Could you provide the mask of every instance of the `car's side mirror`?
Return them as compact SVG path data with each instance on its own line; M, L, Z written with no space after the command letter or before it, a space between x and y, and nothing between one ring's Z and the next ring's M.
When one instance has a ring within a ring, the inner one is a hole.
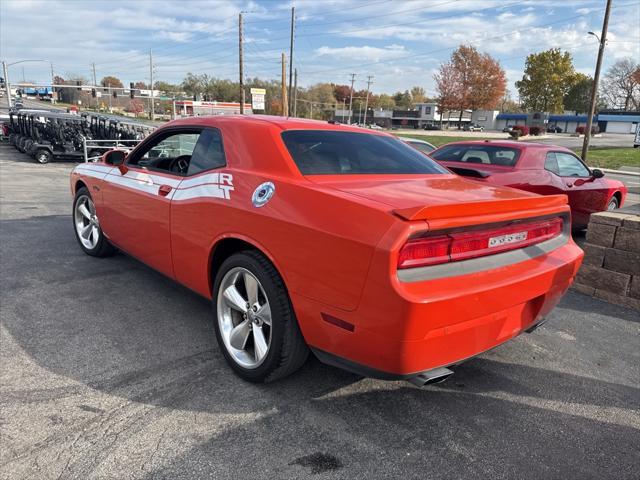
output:
M103 161L108 164L117 167L122 175L126 174L128 170L127 166L123 163L127 155L127 152L122 150L110 150L103 155Z
M594 179L598 179L604 177L605 175L603 171L599 169L592 169L591 174L591 175Z
M119 166L123 164L125 159L127 155L127 152L120 150L111 150L106 152L103 156L102 160L106 163L113 166Z

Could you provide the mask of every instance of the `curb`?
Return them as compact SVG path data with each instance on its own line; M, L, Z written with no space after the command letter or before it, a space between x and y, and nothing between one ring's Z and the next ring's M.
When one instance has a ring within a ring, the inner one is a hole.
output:
M598 169L606 173L612 173L626 175L636 176L640 176L640 172L636 172L626 171L611 169L600 168ZM599 167L595 167L593 168L597 168Z

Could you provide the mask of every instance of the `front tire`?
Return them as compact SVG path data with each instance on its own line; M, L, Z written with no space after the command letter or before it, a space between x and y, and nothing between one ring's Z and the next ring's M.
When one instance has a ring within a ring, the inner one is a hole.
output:
M218 343L226 360L237 375L248 381L258 383L274 381L289 375L299 369L306 361L309 351L300 331L292 306L283 281L271 262L261 254L255 251L248 250L232 255L224 261L218 270L215 278L212 297L216 335Z
M41 164L46 164L50 162L52 158L52 155L50 151L45 149L40 149L38 150L37 150L34 157L37 162Z
M615 210L619 208L619 202L617 198L615 196L611 198L607 206L607 211L611 211Z
M76 238L82 250L88 255L98 257L105 257L111 255L115 252L115 248L111 245L104 235L100 226L94 203L88 190L86 187L80 187L76 193L73 205L73 212L72 216Z

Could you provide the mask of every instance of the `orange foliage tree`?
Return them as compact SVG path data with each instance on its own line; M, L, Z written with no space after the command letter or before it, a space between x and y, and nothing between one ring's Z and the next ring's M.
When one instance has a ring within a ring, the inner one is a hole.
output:
M452 53L450 61L442 65L439 71L435 76L437 92L441 109L460 109L460 121L464 110L495 109L506 92L506 75L499 63L488 54L478 52L476 47L462 45Z

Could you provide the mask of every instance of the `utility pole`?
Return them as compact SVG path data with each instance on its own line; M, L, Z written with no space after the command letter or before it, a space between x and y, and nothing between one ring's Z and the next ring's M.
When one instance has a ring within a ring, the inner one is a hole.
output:
M51 98L51 103L54 104L55 104L55 89L53 85L55 84L55 78L54 73L53 66L52 62L50 62L51 72L51 77L52 85L51 89L52 93Z
M365 107L365 127L367 123L368 107L368 103L370 91L370 87L373 82L372 81L373 76L369 75L367 77L367 89Z
M153 63L152 50L150 49L150 78L150 117L153 122L155 119L155 115L154 94L154 88Z
M289 100L293 98L292 93L292 79L293 59L294 37L295 13L295 7L291 7L291 19L290 42L289 69L289 77L288 96ZM291 116L291 104L288 104L288 116Z
M94 88L96 91L97 92L97 83L96 74L95 63L92 63L92 70L93 84ZM98 100L97 93L96 94L96 109L98 109Z
M294 79L293 108L293 117L297 117L297 67L294 71Z
M244 114L245 93L244 88L243 60L243 17L242 12L239 15L239 77L240 99L240 115Z
M6 62L4 61L2 62L3 68L3 72L5 85L6 93L7 105L9 109L12 107L11 93L8 75L8 71Z
M589 146L593 119L595 111L595 106L599 81L601 66L605 47L608 24L612 0L607 0L601 36L598 40L600 42L597 59L591 94L589 113L587 119L587 123L582 150L582 158L586 163ZM589 32L592 34L598 38L593 32Z
M286 80L286 57L284 51L281 58L282 66L282 116L288 116L288 108Z
M353 91L353 87L356 75L355 73L351 73L351 81L350 98L349 109L348 118L348 122L349 126L351 123L352 115L352 111Z
M310 102L310 113L309 118L312 119L313 119L313 102Z

